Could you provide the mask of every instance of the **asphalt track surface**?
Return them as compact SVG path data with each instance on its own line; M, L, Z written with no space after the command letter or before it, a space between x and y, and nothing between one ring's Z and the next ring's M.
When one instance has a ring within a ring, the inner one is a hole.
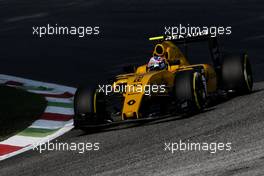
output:
M253 67L255 80L254 93L245 96L237 97L229 101L221 103L209 109L204 113L186 118L174 117L134 127L128 126L123 126L118 129L96 133L84 133L78 130L74 130L59 138L59 141L70 143L95 142L100 142L100 150L87 152L82 155L76 152L58 151L47 151L41 154L35 151L30 151L0 163L0 175L91 175L95 174L102 175L225 175L263 175L264 171L264 114L264 92L263 73L264 63L263 52L264 4L261 0L248 2L240 1L200 1L190 0L186 1L128 0L124 1L112 0L77 1L61 0L34 1L26 0L1 0L0 3L1 73L16 75L39 80L60 83L73 86L77 86L80 82L95 83L115 74L124 63L143 63L148 61L152 45L146 38L162 33L165 25L176 25L180 24L232 26L232 35L221 38L221 43L225 50L230 50L234 52L247 51L250 56ZM56 23L68 25L100 25L102 35L85 39L61 37L52 37L40 39L32 35L32 26L43 25L48 23L52 24ZM180 151L173 153L164 150L164 142L178 142L181 140L195 142L232 142L232 151L219 151L214 154L204 151L192 151L184 152ZM193 62L205 61L202 52L198 53Z

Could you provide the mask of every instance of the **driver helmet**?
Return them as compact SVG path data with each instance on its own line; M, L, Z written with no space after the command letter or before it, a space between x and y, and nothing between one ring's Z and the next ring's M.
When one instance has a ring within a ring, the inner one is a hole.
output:
M153 56L149 61L147 66L150 71L155 70L161 70L166 68L166 66L165 59L163 57L157 56Z

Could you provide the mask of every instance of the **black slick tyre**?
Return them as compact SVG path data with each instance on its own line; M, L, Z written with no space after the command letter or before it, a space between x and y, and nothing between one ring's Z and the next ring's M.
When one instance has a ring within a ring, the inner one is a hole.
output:
M221 71L222 71L222 84L223 88L227 91L234 91L240 94L246 94L251 92L252 91L253 83L253 79L251 65L249 61L247 53L242 55L234 55L226 57L223 59Z
M185 70L187 71L183 71L176 73L175 77L174 86L174 90L175 101L179 110L191 113L196 113L200 111L204 108L204 106L206 99L206 92L205 87L203 84L202 75L199 73L192 70Z

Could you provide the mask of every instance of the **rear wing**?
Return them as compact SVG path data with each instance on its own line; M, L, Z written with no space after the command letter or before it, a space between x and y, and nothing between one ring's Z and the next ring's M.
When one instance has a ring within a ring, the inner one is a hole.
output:
M179 44L179 45L183 44L184 45L185 55L188 59L188 44L199 42L208 42L210 53L213 63L213 64L216 69L219 68L220 68L221 65L222 55L221 55L218 43L217 37L212 37L211 35L207 34L200 34L202 35L192 36L166 36L160 35L162 36L152 37L148 39L151 41L157 41L160 43L164 41L171 41L175 44Z
M214 38L207 34L203 34L194 36L185 35L184 37L184 35L166 36L160 35L162 36L152 37L148 39L151 41L171 41L176 44L181 44L188 43L199 42L209 40L212 38Z

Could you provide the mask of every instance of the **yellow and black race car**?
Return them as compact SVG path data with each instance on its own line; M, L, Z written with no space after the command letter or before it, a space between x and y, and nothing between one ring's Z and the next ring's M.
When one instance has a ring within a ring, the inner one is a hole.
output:
M157 62L147 64L136 67L134 66L125 68L128 73L116 76L113 82L109 85L99 85L95 87L81 87L77 89L74 99L74 109L75 113L74 120L74 124L76 128L83 128L100 124L106 124L123 121L130 121L151 118L155 116L161 117L163 114L186 113L196 113L206 108L208 100L215 95L232 93L241 94L251 93L253 84L252 73L249 59L247 54L223 56L219 49L217 39L207 35L199 36L173 40L167 40L162 36L149 39L157 41L153 51L153 57ZM212 64L197 64L193 65L189 63L186 57L187 53L183 53L177 46L187 46L188 44L203 41L208 42L212 61ZM155 68L155 63L158 67L162 65L164 66Z

